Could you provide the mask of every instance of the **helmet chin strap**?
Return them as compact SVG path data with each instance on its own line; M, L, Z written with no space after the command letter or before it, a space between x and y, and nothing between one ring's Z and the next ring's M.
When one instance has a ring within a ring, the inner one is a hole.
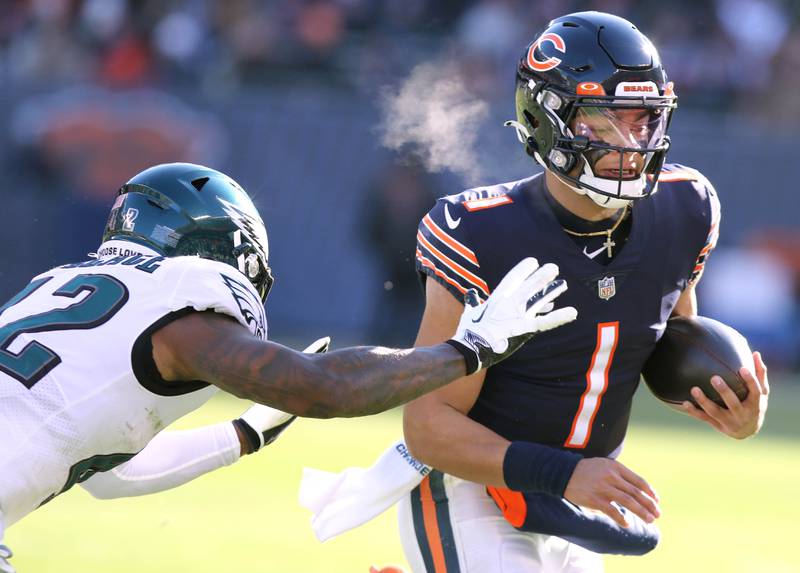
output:
M578 194L586 196L599 206L605 208L621 209L632 202L632 200L615 198L608 196L586 189L575 186L556 171L549 170L555 175L557 179L570 189Z
M576 193L587 196L599 206L606 208L620 209L628 205L634 200L643 196L643 192L646 186L646 176L643 171L637 179L619 182L595 176L587 162L584 161L583 171L578 178L579 184L584 183L608 193L616 193L619 188L620 197L612 197L574 184L552 169L551 171L559 180Z

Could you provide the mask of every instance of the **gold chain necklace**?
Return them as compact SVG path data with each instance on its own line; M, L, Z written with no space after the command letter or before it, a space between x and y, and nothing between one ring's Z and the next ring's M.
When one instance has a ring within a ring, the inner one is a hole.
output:
M606 241L601 245L607 249L607 255L610 259L612 256L612 248L617 245L612 239L612 234L620 225L624 221L628 214L628 205L623 206L623 212L613 225L608 229L602 231L588 232L584 233L573 231L562 226L562 229L567 233L573 236L585 237L589 237L606 235Z

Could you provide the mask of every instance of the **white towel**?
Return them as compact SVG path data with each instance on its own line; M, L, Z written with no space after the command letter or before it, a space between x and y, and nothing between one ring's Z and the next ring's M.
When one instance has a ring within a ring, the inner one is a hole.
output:
M337 474L311 468L304 468L299 495L300 504L313 512L311 523L316 536L321 541L325 541L365 523L384 512L417 486L432 469L411 456L403 440L398 440L369 468L349 468Z

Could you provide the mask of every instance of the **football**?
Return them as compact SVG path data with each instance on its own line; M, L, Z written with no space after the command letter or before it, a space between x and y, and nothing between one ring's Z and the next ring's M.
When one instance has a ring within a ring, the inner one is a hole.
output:
M751 372L755 372L753 357L747 341L741 334L731 327L710 318L698 317L676 317L669 319L664 333L643 368L642 375L651 392L659 399L670 404L678 405L687 400L697 405L690 393L691 388L697 386L719 406L725 407L723 400L711 384L710 380L713 375L720 375L741 401L749 394L746 384L738 372L741 367L747 367Z

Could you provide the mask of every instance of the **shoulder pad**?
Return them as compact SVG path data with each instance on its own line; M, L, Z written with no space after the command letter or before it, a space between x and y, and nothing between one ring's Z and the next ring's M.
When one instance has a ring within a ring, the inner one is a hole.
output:
M481 299L489 296L489 288L486 282L480 275L480 265L468 232L470 214L460 194L440 199L420 223L417 235L416 266L418 271L437 280L459 300L463 300L463 294L469 289L475 289Z
M483 187L478 187L466 190L458 194L445 197L443 200L448 201L454 204L462 204L469 211L473 211L492 207L505 204L513 203L508 194L517 182L509 182Z
M659 178L659 183L671 184L681 201L682 207L681 214L687 222L691 222L705 238L700 249L694 266L688 280L688 285L694 285L700 280L708 257L715 247L718 241L721 217L721 209L716 190L709 180L698 170L679 164L669 164L664 167Z
M168 259L168 273L163 282L172 289L167 303L173 311L189 307L199 311L211 310L228 315L234 318L259 338L266 339L267 333L267 323L263 304L253 285L242 274L232 267L220 262L194 257L177 257Z
M659 176L659 182L692 181L706 182L707 180L701 172L693 168L681 164L673 163L671 164L665 164L662 169Z

